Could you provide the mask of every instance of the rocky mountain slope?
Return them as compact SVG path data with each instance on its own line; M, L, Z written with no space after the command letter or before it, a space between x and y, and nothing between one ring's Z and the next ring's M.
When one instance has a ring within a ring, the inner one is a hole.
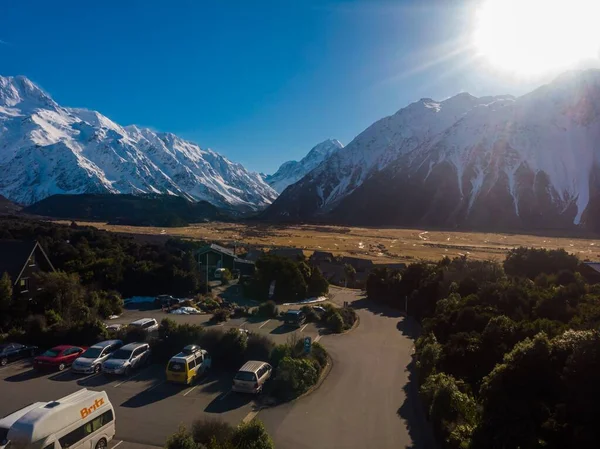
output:
M264 212L263 217L278 220L324 220L356 224L430 226L496 229L571 229L579 227L600 230L600 70L580 72L570 72L518 99L507 96L477 98L464 93L442 101L423 99L375 123L357 137L345 148L287 190Z
M267 175L264 179L269 185L279 193L283 192L288 186L295 183L309 173L332 155L336 151L344 147L337 139L329 139L313 147L308 154L299 161L290 161L283 163L275 173L271 175Z
M54 194L107 193L163 193L177 195L193 200L205 200L217 206L245 210L255 210L265 207L275 199L277 194L260 176L210 150L205 150L170 133L159 133L135 126L120 126L96 111L62 107L28 79L19 77L0 77L0 194L15 202L30 204Z

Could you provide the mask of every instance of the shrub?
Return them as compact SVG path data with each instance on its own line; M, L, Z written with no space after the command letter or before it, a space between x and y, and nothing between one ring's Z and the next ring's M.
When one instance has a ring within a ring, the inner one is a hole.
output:
M221 285L229 285L233 277L231 272L229 269L225 269L221 274Z
M318 370L314 361L307 359L294 359L290 357L284 357L278 365L274 381L274 394L282 399L290 399L299 396L308 390L311 386L315 385L318 379Z
M191 434L186 430L185 426L181 425L176 433L170 436L167 441L165 447L167 449L198 449L198 446L195 442Z
M279 364L284 358L292 356L292 350L290 346L286 344L279 344L281 345L276 345L273 349L271 353L271 364L273 368L277 368Z
M255 418L248 423L242 424L236 429L231 441L236 449L274 449L274 444L272 440L261 421Z
M312 344L311 353L312 358L316 361L319 366L319 373L324 369L327 364L328 359L326 350L320 343L316 342Z
M192 429L193 440L197 443L205 445L210 447L210 443L214 441L217 445L222 445L230 441L235 431L235 429L229 424L218 419L208 418L195 420Z
M316 311L311 307L307 305L306 305L301 308L301 310L305 315L308 322L318 322L320 318Z
M258 310L258 314L263 317L274 318L278 316L279 312L278 308L275 302L270 300L259 305Z
M340 333L344 331L345 323L344 325L344 320L339 312L335 312L334 314L330 315L330 316L327 320L327 324L330 330L335 333Z
M221 362L224 367L233 369L237 369L242 365L245 360L245 356L247 348L247 342L248 338L245 332L240 332L236 327L226 332L223 337L221 342L221 346L218 353L213 356Z
M228 320L230 316L230 314L229 310L225 309L222 308L215 311L211 319L216 322L223 322Z
M268 362L271 358L272 352L275 346L272 340L268 336L252 333L248 336L247 343L247 347L245 356L247 360L255 360Z
M338 310L338 311L342 318L344 323L344 327L345 329L349 329L353 326L357 319L357 315L355 310L353 308L349 307L345 307Z
M145 330L138 327L127 327L124 332L123 340L125 343L140 342L147 342L149 335Z
M238 317L245 317L249 316L249 308L246 306L241 306L235 305L233 308L233 316Z

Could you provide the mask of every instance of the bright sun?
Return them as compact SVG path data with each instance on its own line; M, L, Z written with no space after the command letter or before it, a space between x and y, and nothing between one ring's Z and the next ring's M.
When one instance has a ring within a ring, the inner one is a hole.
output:
M474 42L478 52L494 66L500 69L522 75L532 76L569 68L582 61L599 58L600 44L600 0L486 0L477 12L477 21L474 36Z

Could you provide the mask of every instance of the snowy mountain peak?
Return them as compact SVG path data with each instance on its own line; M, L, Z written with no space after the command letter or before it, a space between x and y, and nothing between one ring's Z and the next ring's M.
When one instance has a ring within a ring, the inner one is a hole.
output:
M478 97L462 93L441 101L422 99L376 122L361 133L340 152L335 153L316 169L285 191L263 214L263 218L289 220L327 219L354 224L459 227L506 229L568 229L581 226L600 231L600 69L563 74L552 82L518 98L509 95Z
M287 161L281 165L275 174L271 175L267 175L264 179L273 189L280 193L290 185L295 183L301 179L307 174L313 170L326 160L334 153L338 150L342 149L343 145L336 139L327 139L312 148L306 156L301 161Z
M178 195L194 200L206 200L220 207L253 210L265 207L275 199L277 193L265 183L259 175L248 171L241 165L230 161L212 150L203 150L197 145L170 133L157 133L150 129L133 126L123 127L97 112L85 109L61 107L26 77L0 77L0 193L15 202L30 204L53 194L66 193L160 193Z

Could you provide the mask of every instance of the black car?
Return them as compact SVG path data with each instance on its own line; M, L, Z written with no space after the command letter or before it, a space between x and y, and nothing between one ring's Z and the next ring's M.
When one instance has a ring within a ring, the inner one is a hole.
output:
M6 366L10 362L20 359L34 356L37 352L38 348L34 346L25 345L17 343L4 343L0 345L0 366Z
M297 327L301 327L306 321L306 316L302 311L298 310L288 310L284 315L284 324L287 326Z

